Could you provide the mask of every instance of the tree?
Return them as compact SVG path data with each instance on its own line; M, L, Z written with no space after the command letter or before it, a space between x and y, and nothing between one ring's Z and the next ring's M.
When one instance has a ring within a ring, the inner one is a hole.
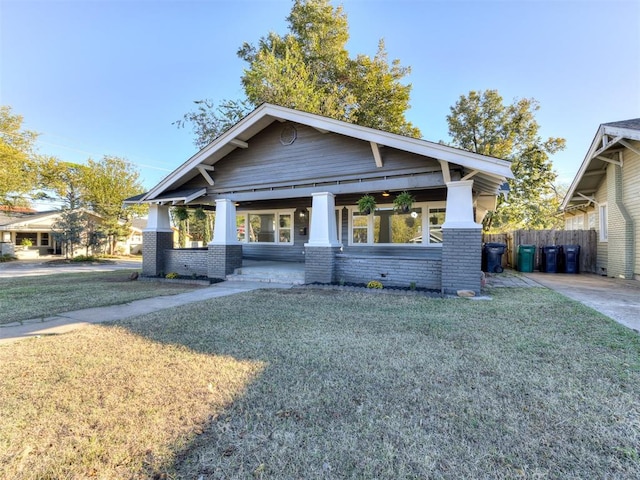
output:
M511 168L515 178L509 181L510 191L507 200L499 196L496 210L488 214L484 221L484 229L509 230L524 228L539 229L560 227L558 209L560 200L554 185L557 177L549 156L565 148L565 140L561 138L542 139L539 134L540 127L535 118L539 105L535 99L516 99L512 105L505 105L497 90L487 90L483 92L470 91L468 96L461 96L447 117L449 133L453 140L450 144L466 150L511 161Z
M7 106L0 106L0 205L28 204L24 196L34 189L38 182L38 167L37 157L34 152L34 144L37 138L37 133L22 129L23 117L12 114L11 108Z
M421 132L403 116L409 107L411 85L402 85L402 81L410 72L410 68L401 66L398 59L389 64L384 42L380 41L376 55L372 58L366 55L349 56L346 46L349 37L347 17L341 6L334 8L328 0L295 0L288 20L289 32L283 37L273 32L260 39L257 46L245 42L237 53L247 64L241 79L246 99L237 101L223 100L219 106L209 100L199 100L197 112L187 113L181 121L176 122L180 128L192 123L196 138L195 142L198 147L206 145L258 105L267 102L391 132L419 138Z
M53 239L62 245L66 258L72 257L76 246L82 243L83 232L85 231L85 212L81 210L65 208L62 211L59 219L52 225Z
M123 204L125 199L145 191L139 180L139 173L132 164L121 158L105 155L101 161L88 160L86 166L83 170L83 184L84 192L83 196L87 206L93 211L103 218L101 229L109 240L109 253L114 255L117 241L128 235L131 219L134 215L142 213L139 208L130 207L125 208Z

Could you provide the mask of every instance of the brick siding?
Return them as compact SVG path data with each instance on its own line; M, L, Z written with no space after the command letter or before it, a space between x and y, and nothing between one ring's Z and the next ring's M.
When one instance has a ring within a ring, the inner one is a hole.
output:
M209 245L207 256L207 274L209 278L224 279L228 275L233 273L235 269L242 267L242 245Z
M447 294L454 294L459 290L471 290L478 294L480 293L481 283L482 234L481 229L456 229L444 228L443 233L442 262L442 293Z
M189 276L193 275L202 276L208 276L208 265L207 267L208 252L208 248L190 248L188 249L177 249L165 250L164 255L165 273L175 272L181 275Z
M142 254L143 258L142 273L143 276L156 276L165 273L164 260L164 254L165 250L171 249L173 245L173 232L165 232L143 231L143 241Z
M330 283L335 281L336 254L340 251L340 247L307 247L305 250L305 283Z
M442 263L440 259L393 256L372 256L340 254L336 256L336 280L340 282L365 284L373 280L380 281L384 286L403 287L409 288L413 282L417 288L423 288L440 290Z

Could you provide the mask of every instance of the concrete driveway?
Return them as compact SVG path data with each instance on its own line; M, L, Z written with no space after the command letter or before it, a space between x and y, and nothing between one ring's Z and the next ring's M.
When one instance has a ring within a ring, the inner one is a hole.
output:
M0 278L11 278L28 276L47 275L62 273L72 273L96 271L111 271L125 269L142 269L142 262L141 258L124 258L115 260L114 263L96 264L52 264L48 262L54 258L42 258L44 259L30 260L22 260L0 263Z
M593 274L551 274L535 272L533 273L523 273L524 276L546 287L556 291L564 295L596 310L624 325L640 333L640 281L634 280L627 280L604 277Z

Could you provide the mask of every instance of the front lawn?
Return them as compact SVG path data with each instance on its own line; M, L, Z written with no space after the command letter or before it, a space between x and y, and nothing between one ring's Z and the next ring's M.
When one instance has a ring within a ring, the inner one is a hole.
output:
M440 299L297 289L254 292L211 300L107 325L94 326L62 336L27 340L0 348L0 478L105 478L264 479L531 478L640 478L640 341L638 335L595 312L546 289L492 289L493 300Z
M0 278L0 325L18 321L49 316L59 313L93 307L127 303L135 300L162 295L169 295L189 291L196 287L189 285L145 281L130 281L129 276L136 270L120 270L109 272L91 272L8 278Z

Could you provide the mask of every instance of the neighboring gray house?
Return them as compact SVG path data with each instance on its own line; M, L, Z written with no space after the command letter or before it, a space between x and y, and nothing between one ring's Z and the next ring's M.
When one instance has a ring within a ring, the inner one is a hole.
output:
M278 106L263 104L175 170L145 194L129 199L128 203L148 203L150 207L148 224L143 233L143 275L154 276L163 272L170 255L172 264L185 265L183 275L198 271L212 278L223 278L240 266L243 258L305 263L305 281L325 283L340 281L362 283L377 279L387 286L417 286L452 293L463 288L480 292L481 268L481 221L486 211L493 209L499 188L511 174L509 162L418 139L410 138ZM172 250L169 207L174 205L200 206L215 210L214 238L205 249ZM393 197L406 189L417 199L410 212L401 215L393 211ZM376 197L378 209L368 215L361 214L357 207L358 198L368 193ZM177 263L175 255L183 255Z
M640 118L630 120L601 124L580 168L561 206L565 219L566 230L593 229L598 230L597 263L598 273L612 277L640 279Z

